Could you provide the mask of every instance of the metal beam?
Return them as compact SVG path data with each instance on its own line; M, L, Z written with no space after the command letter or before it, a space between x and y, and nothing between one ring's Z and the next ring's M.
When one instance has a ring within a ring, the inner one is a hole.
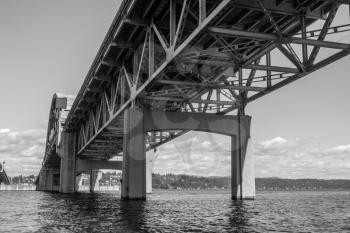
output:
M206 17L206 0L199 0L199 23L202 23Z
M280 1L279 4L276 4L276 0L265 0L264 3L265 8L271 13L275 14L296 16L300 15L300 11L296 8L293 1ZM239 8L250 9L256 11L263 11L263 10L259 5L258 3L254 1L241 0L237 0L233 3L235 8ZM318 9L313 11L308 10L306 13L308 18L319 19L323 19L324 15L322 11Z
M317 40L322 41L324 40L328 32L328 30L331 25L339 7L339 5L335 5L329 13L329 14L322 28ZM320 50L320 48L319 46L315 46L312 51L308 61L309 64L313 64Z
M125 17L123 20L124 23L126 23L137 26L141 26L148 27L150 25L150 21L148 20L146 20L142 18L137 15L132 15L134 16Z
M350 5L350 0L324 0L322 1L335 3L342 4Z
M298 58L296 53L294 51L294 54L290 53L286 48L281 45L278 45L278 49L295 65L300 72L305 71L305 67L304 66L300 61Z
M202 46L205 40L199 40L207 35L204 30L207 30L209 25L219 25L218 20L224 22L225 17L229 15L227 12L234 12L227 8L235 5L235 3L240 2L247 5L247 1L241 0L224 0L220 1L206 0L209 12L208 16L201 11L202 17L198 24L195 23L191 25L196 27L187 35L185 40L180 43L178 47L170 48L169 44L174 44L176 36L176 30L174 34L174 29L178 28L175 21L180 14L174 14L174 7L172 14L173 25L169 28L171 32L171 40L167 41L164 36L169 36L169 30L158 31L154 24L149 29L157 36L165 51L166 57L161 56L157 57L160 51L155 51L149 47L155 54L150 51L148 55L151 61L155 59L153 64L149 64L150 70L149 75L147 79L142 79L143 82L139 88L133 87L131 95L126 95L129 99L120 103L118 107L96 130L84 143L81 149L88 148L89 143L93 143L95 139L102 135L107 131L110 124L113 124L114 120L121 115L126 108L138 98L148 98L152 100L180 102L179 106L186 103L191 107L191 102L195 103L206 104L231 105L231 108L237 107L237 102L232 101L228 102L210 100L210 97L205 100L198 97L193 99L183 98L172 98L162 97L144 96L145 90L152 92L158 87L154 81L160 78L164 72L169 71L168 68L178 56L181 56L182 52L191 45L193 45L195 40L199 41L198 45ZM223 29L230 30L230 34L220 34L227 38L223 38L228 41L227 37L244 38L264 41L243 55L246 61L244 64L232 62L228 59L223 62L218 59L208 62L220 67L227 66L256 70L263 70L271 72L296 73L295 77L305 74L304 69L300 75L300 69L296 69L283 67L276 67L271 64L266 65L250 64L249 60L255 61L261 56L274 49L277 45L285 43L293 43L339 49L349 51L350 47L348 44L344 44L332 42L326 42L302 38L281 36L273 34L259 33L252 31L245 31L240 30L241 35L232 34L232 29ZM224 83L200 83L190 82L195 84L184 83L175 85L199 86L199 90L194 89L188 96L193 96L200 92L200 87L205 88L209 86L213 89L217 89L242 90L242 85L221 85ZM277 18L274 13L269 8L269 3L273 0L264 0L263 2L266 9L271 13L271 17ZM144 33L138 36L134 34L127 40L134 41L141 41ZM131 51L126 53L123 64L130 65L130 57ZM285 27L290 21L285 22L275 21L284 25L278 25L283 33L287 31ZM163 15L164 19L169 16L169 9ZM279 7L286 3L291 3L291 1L281 1ZM243 91L252 91L253 86L248 89L245 86ZM316 9L317 12L327 10L320 7ZM128 27L119 26L125 29L131 28L133 29L141 27ZM261 28L253 28L256 30L261 30L265 27L257 24ZM256 89L253 91L259 91L264 94L264 89ZM207 77L198 76L198 79L205 80ZM176 79L176 74L170 76L172 80ZM298 25L294 24L291 28L297 29ZM128 78L128 74L126 73L124 78ZM163 17L157 14L158 19ZM194 6L199 6L198 1ZM176 0L172 0L172 6ZM129 81L131 80L125 79L124 82ZM122 59L121 54L118 58ZM275 0L272 2L276 5ZM240 83L243 84L242 78ZM164 106L160 103L160 107ZM201 3L206 1L201 0ZM150 39L149 44L152 44ZM299 16L299 9L297 14ZM199 62L205 62L204 60Z
M313 66L306 72L300 73L286 79L276 84L269 88L264 92L261 92L254 95L248 98L246 103L248 103L260 98L278 89L295 81L307 75L324 67L333 63L338 60L343 58L349 55L350 53L350 52L346 51L341 51L321 61ZM234 110L238 108L240 106L233 106L229 108L228 108L220 113L221 114L225 114Z
M218 27L209 27L208 30L211 33L227 36L244 38L251 39L259 40L274 41L277 43L285 44L288 43L302 44L312 46L317 46L335 49L348 50L350 50L350 45L342 43L326 41L321 41L317 40L300 38L294 37L287 37L281 38L277 35L250 31L246 31L234 29L230 29Z
M212 104L229 105L236 105L236 102L226 101L207 100L198 99L191 99L190 102L188 103L197 103ZM151 100L159 101L163 101L180 102L185 102L190 100L188 100L180 98L166 97L162 97L144 96L139 97L141 98Z
M253 91L257 91L257 92L266 90L265 89L265 88L260 87L242 86L232 85L228 85L216 83L199 83L183 81L167 80L159 80L156 82L162 84L175 85L179 85L201 87L216 89L221 89L236 90Z
M269 71L277 72L290 73L299 73L299 70L295 68L281 67L265 65L259 65L252 64L248 65L244 65L241 67L248 69L260 70Z
M269 71L279 72L294 73L298 73L299 71L298 69L294 68L283 67L262 65L248 64L244 64L243 63L242 68ZM214 61L210 60L190 59L182 59L181 61L184 63L193 64L197 64L213 66L219 66L217 67L226 66L236 67L240 65L238 65L233 62L225 61Z
M113 78L107 75L98 75L93 77L94 80L103 81L110 82L112 79Z
M116 47L120 48L133 49L137 46L136 45L132 43L124 41L118 41L110 43L110 46Z

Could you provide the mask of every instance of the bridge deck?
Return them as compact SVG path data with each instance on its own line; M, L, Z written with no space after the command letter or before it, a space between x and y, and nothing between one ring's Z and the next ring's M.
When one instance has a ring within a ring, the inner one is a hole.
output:
M123 130L123 111L132 105L137 105L145 108L172 111L188 111L202 113L225 114L239 108L243 109L246 104L331 63L349 54L350 48L349 44L325 40L327 34L349 31L349 24L339 27L330 28L340 4L349 4L349 1L341 0L264 0L186 0L182 1L168 0L158 1L124 0L90 69L66 120L65 129L79 131L79 148L78 155L83 158L96 159L108 159L122 152ZM149 147L157 146L181 134L180 130L173 132L157 132L149 133L148 142ZM321 48L333 49L335 53L320 61L317 56ZM317 21L322 22L319 29L309 29ZM288 62L281 63L276 55L283 56Z

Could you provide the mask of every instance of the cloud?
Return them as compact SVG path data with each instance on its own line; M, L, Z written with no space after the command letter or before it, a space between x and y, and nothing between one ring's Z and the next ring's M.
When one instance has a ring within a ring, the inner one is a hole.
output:
M322 150L315 149L312 153L321 155L322 156L350 156L350 144L348 145L342 145L327 149L322 151Z
M255 165L256 177L308 178L313 178L334 179L339 178L346 179L350 179L350 145L338 145L328 148L322 148L321 143L313 139L298 138L294 139L287 139L280 137L276 137L269 140L255 143L252 150L255 158ZM225 136L202 133L195 133L191 132L160 147L157 152L157 158L154 164L154 172L165 173L182 173L207 176L226 176L230 175L231 167L231 151L230 138Z
M6 133L10 132L10 129L6 128L4 129L0 129L0 135L2 133Z
M350 144L341 145L325 148L317 140L301 138L291 139L276 137L269 140L258 142L253 145L253 152L255 159L255 169L257 177L307 178L322 178L326 179L337 178L350 179ZM158 148L156 154L156 158L154 164L154 172L165 173L189 174L205 176L229 176L231 169L231 144L230 137L215 134L211 134L200 132L190 132ZM46 129L35 129L18 132L12 131L9 129L0 129L0 162L6 161L5 169L10 176L22 174L24 175L35 174L39 172L44 154L45 149Z
M341 178L350 179L350 174L348 169L350 168L350 145L339 145L329 148L322 148L320 144L310 139L289 139L289 140L278 137L267 141L256 143L254 147L255 163L256 177L272 176L290 178L316 178L333 179Z
M0 161L6 161L5 168L9 176L12 176L21 174L25 175L36 174L39 172L44 154L45 148L46 134L46 130L42 129L32 129L19 132L12 131L9 129L0 129Z
M211 134L190 132L158 148L156 155L157 157L154 164L154 172L165 173L175 173L179 174L182 173L206 176L212 176L219 175L225 176L229 174L230 167L226 166L230 163L230 149L231 149L229 137Z

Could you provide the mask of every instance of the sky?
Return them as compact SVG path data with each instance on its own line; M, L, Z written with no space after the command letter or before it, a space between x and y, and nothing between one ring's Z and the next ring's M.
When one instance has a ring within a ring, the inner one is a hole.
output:
M0 0L0 104L1 108L0 123L0 161L6 161L5 168L9 175L28 174L37 174L41 166L44 150L49 109L54 92L70 94L77 93L119 6L120 0L63 0L59 1L47 0ZM350 179L350 102L350 77L347 69L350 63L350 56L339 61L258 100L247 106L246 114L253 116L251 131L256 177L309 178L322 178L326 179L337 178ZM228 137L214 134L192 132L159 148L153 171L163 173L182 173L198 175L230 175L230 146ZM349 20L348 9L340 8L340 16L336 21ZM339 40L350 44L350 34L345 32Z

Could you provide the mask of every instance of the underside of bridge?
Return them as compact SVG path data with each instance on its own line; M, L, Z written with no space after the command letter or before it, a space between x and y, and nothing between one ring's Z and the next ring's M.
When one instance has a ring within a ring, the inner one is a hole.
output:
M350 1L346 0L180 0L123 0L111 26L77 96L69 109L61 131L55 131L61 138L48 143L57 153L46 152L42 171L50 168L50 158L60 160L52 162L60 172L60 192L75 192L75 176L83 171L111 167L123 170L122 197L126 199L146 199L146 152L192 130L221 133L232 137L232 159L232 198L253 198L255 194L253 157L247 151L249 143L250 118L244 114L246 105L259 98L349 55L350 45L340 40L350 29L348 13Z

